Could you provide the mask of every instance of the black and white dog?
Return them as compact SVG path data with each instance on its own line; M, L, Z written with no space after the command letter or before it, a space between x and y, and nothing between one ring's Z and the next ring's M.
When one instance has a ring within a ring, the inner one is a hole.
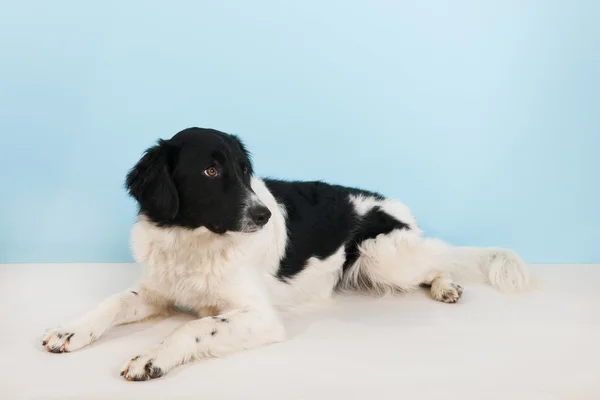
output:
M120 373L128 380L145 380L160 377L176 366L197 358L222 356L234 352L284 340L286 335L278 312L303 305L324 301L339 291L357 291L380 294L408 291L422 285L430 286L431 296L439 302L454 303L461 297L462 289L453 279L480 277L503 292L523 289L528 283L527 266L517 255L507 249L453 247L436 239L425 238L407 207L399 202L368 191L316 182L288 182L254 177L249 154L238 137L209 129L189 128L149 148L127 177L126 185L130 194L139 204L139 217L132 230L132 248L135 259L145 267L145 274L135 287L107 299L95 309L64 327L47 331L42 343L48 351L57 353L74 351L90 344L113 326L168 313L176 304L197 312L199 318L183 325L153 348L128 360Z

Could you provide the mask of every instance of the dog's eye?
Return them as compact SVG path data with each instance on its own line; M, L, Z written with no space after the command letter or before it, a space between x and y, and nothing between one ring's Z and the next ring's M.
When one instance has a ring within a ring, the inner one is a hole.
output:
M244 174L248 174L249 172L249 171L248 167L244 167L243 170Z
M216 167L210 167L206 169L205 168L204 173L205 175L211 178L217 177L219 174L219 172Z

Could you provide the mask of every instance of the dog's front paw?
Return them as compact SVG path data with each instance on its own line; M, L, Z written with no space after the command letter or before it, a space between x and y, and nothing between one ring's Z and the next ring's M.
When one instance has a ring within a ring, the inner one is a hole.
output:
M438 301L448 303L453 303L457 302L460 298L463 292L463 288L459 285L449 280L441 279L443 280L434 281L431 287L431 293L433 298Z
M42 340L42 344L46 349L48 351L54 353L62 353L75 351L93 342L95 338L92 332L83 329L73 328L74 329L66 328L55 328L57 329L52 329L46 332Z
M122 369L120 375L130 381L143 381L151 379L155 379L163 376L166 371L162 368L153 355L147 354L145 355L137 356L128 361Z

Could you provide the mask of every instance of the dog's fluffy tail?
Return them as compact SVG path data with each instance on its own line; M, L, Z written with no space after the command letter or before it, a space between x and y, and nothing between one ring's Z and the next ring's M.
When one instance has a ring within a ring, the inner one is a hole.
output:
M452 253L451 262L448 266L449 272L459 281L483 281L489 284L498 290L504 292L516 292L524 290L528 287L530 280L530 276L526 263L515 253L509 249L499 248L483 248L453 247L449 250Z

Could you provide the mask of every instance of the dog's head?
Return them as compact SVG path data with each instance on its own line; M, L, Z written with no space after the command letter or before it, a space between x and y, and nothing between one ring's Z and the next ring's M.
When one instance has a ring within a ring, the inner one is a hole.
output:
M138 202L141 213L160 226L180 226L192 229L203 227L217 234L229 232L254 232L266 224L271 216L269 209L261 202L251 188L252 166L248 151L238 137L210 129L190 128L178 133L169 140L161 140L154 146L149 148L127 176L126 186L131 196Z

